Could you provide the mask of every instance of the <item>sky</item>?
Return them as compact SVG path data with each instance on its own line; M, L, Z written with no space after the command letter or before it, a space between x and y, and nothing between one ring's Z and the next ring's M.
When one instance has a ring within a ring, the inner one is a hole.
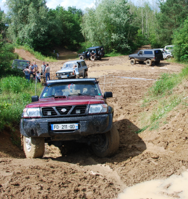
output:
M95 0L80 0L82 1L78 0L46 0L47 2L47 7L54 9L58 6L60 5L61 6L65 8L66 10L69 7L73 7L73 6L77 8L78 9L86 10L84 9L88 7L88 8L95 7ZM0 0L0 6L1 10L4 10L6 14L7 10L7 9L5 5L6 0Z
M59 5L65 8L66 10L69 7L76 7L78 9L82 9L84 11L87 7L90 8L95 7L95 2L98 1L98 2L101 0L46 0L47 2L47 7L54 9ZM158 1L156 0L128 0L134 3L135 5L139 5L140 3L145 1L150 2L151 6L155 6L153 5ZM2 11L3 9L6 14L7 10L7 9L5 5L6 0L0 0L0 7Z

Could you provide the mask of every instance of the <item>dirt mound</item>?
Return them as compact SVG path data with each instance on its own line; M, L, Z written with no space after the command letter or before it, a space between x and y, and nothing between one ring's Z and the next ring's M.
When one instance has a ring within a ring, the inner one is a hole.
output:
M186 106L180 106L168 114L167 124L161 124L160 130L147 130L140 134L134 133L139 131L141 127L140 116L144 111L147 112L146 108L141 106L141 101L145 95L148 89L163 72L170 73L175 73L180 71L183 65L162 61L160 67L155 66L149 67L144 64L137 64L133 66L130 64L127 56L122 56L111 58L104 58L98 62L86 61L89 68L89 77L98 77L102 91L113 91L113 98L108 99L108 104L114 108L114 123L120 134L120 147L115 156L108 158L98 158L92 154L87 146L82 146L79 150L72 154L61 157L60 153L58 148L46 146L46 151L43 159L30 160L21 158L0 158L0 194L1 198L9 197L22 198L28 198L32 196L38 198L116 198L126 187L134 185L138 183L154 179L166 178L174 174L179 174L188 169L187 128L188 128L186 116L187 110ZM60 68L64 61L60 60L55 63L50 63L52 75ZM185 104L188 103L186 99Z

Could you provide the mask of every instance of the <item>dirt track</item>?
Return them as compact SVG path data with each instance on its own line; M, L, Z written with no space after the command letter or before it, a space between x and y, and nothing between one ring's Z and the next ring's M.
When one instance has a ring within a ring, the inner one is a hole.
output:
M23 158L23 152L16 149L12 151L2 144L0 148L0 194L1 198L89 198L117 198L119 193L123 192L125 188L148 180L166 178L174 174L179 174L188 168L188 150L186 146L188 142L187 135L187 121L185 115L188 111L184 109L178 110L178 114L175 112L170 113L168 125L165 125L157 131L146 131L140 134L134 134L141 128L140 119L141 112L148 111L141 107L141 100L146 93L148 89L159 76L162 72L174 73L179 72L183 66L163 61L160 67L149 67L144 64L140 65L138 64L131 66L127 56L121 56L123 57L105 58L101 61L92 62L87 60L90 77L98 77L103 91L112 91L114 97L108 100L108 104L115 109L114 122L120 134L120 147L116 155L110 158L98 158L92 154L86 146L82 146L76 153L61 158L58 148L47 146L44 158L31 160ZM52 75L55 78L54 74L62 65L65 62L60 60L55 63L50 63ZM7 134L4 132L4 143L11 144L7 139ZM33 60L35 59L30 55L27 57L22 54L23 58ZM168 195L172 198L177 198L177 195ZM38 65L42 65L40 61L36 60ZM104 80L103 75L106 75Z

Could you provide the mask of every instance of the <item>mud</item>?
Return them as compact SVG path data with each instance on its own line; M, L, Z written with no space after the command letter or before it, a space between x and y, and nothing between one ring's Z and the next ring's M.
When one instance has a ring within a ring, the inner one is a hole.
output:
M89 148L81 144L77 151L72 154L62 157L58 148L51 146L46 146L45 156L41 159L36 159L32 160L24 158L23 151L16 149L7 151L12 145L7 133L1 133L2 137L0 141L0 194L1 198L86 198L119 198L138 198L158 198L153 195L147 195L144 188L149 186L146 181L156 180L153 187L160 186L162 178L171 180L170 176L181 174L188 169L187 128L187 109L180 107L168 114L167 124L162 125L159 130L155 130L151 131L147 130L139 134L134 133L139 131L142 126L140 120L141 113L149 111L141 106L143 97L145 96L149 88L159 77L161 73L177 73L182 69L183 65L162 61L160 67L154 66L150 67L143 64L130 65L127 55L118 57L104 58L100 61L86 61L89 68L89 77L98 77L102 91L113 91L113 98L108 99L108 104L114 108L114 123L120 134L120 147L116 154L110 158L98 158L92 154ZM51 77L55 79L55 72L60 69L65 61L60 60L49 64L51 68ZM186 198L179 194L183 189L183 188L163 194L164 198ZM140 187L136 187L137 195L118 195L125 190L126 194L135 192L127 188L143 182L147 184L141 184L142 192L142 196L140 193ZM32 55L20 50L20 56L31 61L35 60L40 68L42 61L36 60ZM164 186L168 185L167 180L161 190L164 191ZM155 191L151 193L159 193Z

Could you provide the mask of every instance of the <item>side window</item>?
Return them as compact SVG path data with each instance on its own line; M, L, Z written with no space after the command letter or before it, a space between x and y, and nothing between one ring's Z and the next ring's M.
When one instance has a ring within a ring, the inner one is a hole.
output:
M151 51L144 51L144 54L148 54L152 55L154 53Z
M81 64L82 66L86 66L85 61L82 61Z
M138 54L141 55L144 53L141 51L139 51Z

